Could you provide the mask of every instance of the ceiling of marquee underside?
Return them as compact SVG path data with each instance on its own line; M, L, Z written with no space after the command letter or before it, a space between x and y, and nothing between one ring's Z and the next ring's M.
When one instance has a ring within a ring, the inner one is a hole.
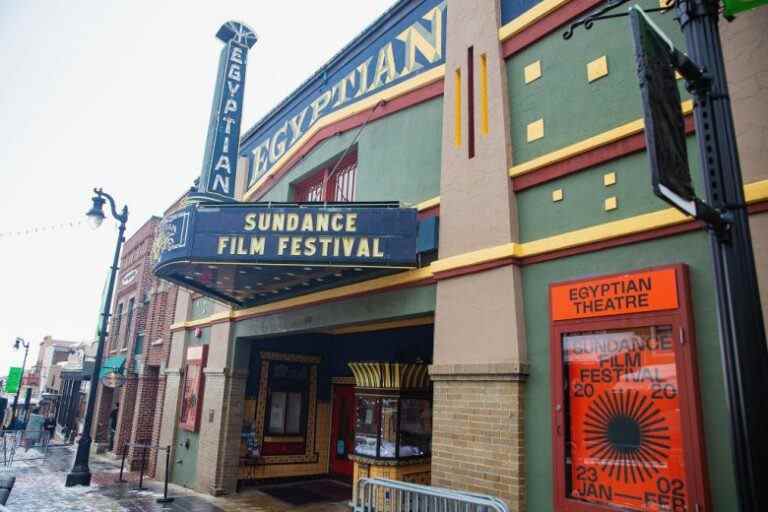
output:
M403 271L404 269L351 267L301 266L204 263L176 262L167 264L157 271L158 276L183 286L241 307L246 307L268 303L345 285Z

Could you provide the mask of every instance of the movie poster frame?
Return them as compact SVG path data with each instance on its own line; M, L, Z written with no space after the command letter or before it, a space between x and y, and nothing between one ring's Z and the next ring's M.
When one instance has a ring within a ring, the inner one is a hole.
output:
M187 348L187 359L185 364L181 390L181 400L179 414L179 428L189 432L198 432L200 427L205 387L205 370L207 363L208 351L209 345L200 345ZM190 410L190 414L185 420L182 416L184 411L184 407L183 402L189 389L197 394L197 401L194 407ZM189 379L190 368L196 368L198 371L193 381ZM199 357L189 358L190 351L199 349Z
M689 273L686 264L673 264L550 283L548 296L550 320L550 364L552 444L553 495L555 509L559 512L615 512L620 509L614 506L595 504L569 498L566 489L566 429L568 425L565 415L566 396L562 340L564 334L588 331L643 327L653 325L671 325L673 329L676 373L681 414L681 424L689 511L704 512L711 510L708 488L708 476L696 357L696 340L691 299ZM664 269L674 269L678 299L678 309L555 321L552 300L552 287Z

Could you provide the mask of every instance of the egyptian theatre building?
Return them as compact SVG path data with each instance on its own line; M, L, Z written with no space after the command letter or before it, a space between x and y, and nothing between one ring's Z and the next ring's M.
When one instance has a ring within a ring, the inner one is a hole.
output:
M626 18L600 22L564 41L567 23L596 6L596 0L399 1L252 127L239 127L247 65L251 80L261 80L255 36L247 27L230 21L217 34L223 46L203 172L197 186L165 214L154 246L154 274L180 285L167 364L160 444L172 446L171 481L213 494L232 493L249 486L310 476L352 482L364 477L381 477L495 495L515 510L547 511L638 510L735 510L736 496L708 234L700 225L658 199L652 192L632 42ZM763 134L768 128L768 110L756 77L768 71L765 9L722 28L762 293L768 290L768 172ZM695 186L700 187L691 98L678 81ZM652 17L681 46L684 40L671 12Z

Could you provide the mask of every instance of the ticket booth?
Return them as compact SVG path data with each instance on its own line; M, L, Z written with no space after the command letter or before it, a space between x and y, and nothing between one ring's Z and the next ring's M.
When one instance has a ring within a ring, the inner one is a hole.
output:
M426 364L414 363L363 362L349 364L355 378L355 402L356 406L354 446L349 458L354 464L354 493L357 493L357 481L362 478L385 478L423 484L430 484L430 465L432 426L432 398L429 378Z
M552 424L555 510L587 512L617 508L628 511L663 510L709 510L696 364L696 338L693 326L687 267L683 264L550 285Z

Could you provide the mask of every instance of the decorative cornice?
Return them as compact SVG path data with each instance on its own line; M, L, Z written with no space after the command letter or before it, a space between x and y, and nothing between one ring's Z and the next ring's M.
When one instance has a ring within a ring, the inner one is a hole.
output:
M562 233L530 242L504 244L438 260L426 267L333 289L327 290L252 308L213 315L207 318L189 322L176 323L172 328L176 330L187 329L220 322L237 321L296 308L399 288L432 284L439 280L510 264L523 264L542 260L544 255L560 253L560 257L570 255L564 251L613 240L616 245L622 245L622 239L631 244L638 234L657 231L658 237L670 235L663 230L688 224L691 230L701 226L674 208L668 208L619 220ZM761 211L753 206L768 201L768 179L745 185L745 200L750 206L750 213Z
M498 30L502 48L502 54L505 58L537 42L573 19L578 17L599 4L602 0L544 0L512 21L503 26Z
M452 364L430 365L429 370L430 377L434 381L509 381L516 382L526 380L529 373L528 364L519 362L511 362L509 363L496 363Z
M594 136L513 166L509 170L509 175L513 178L562 161L631 136L644 131L644 122L642 118L635 120ZM684 100L681 105L683 113L688 115L693 109L693 100Z
M498 32L500 41L504 41L509 38L519 33L543 18L571 1L572 0L544 0L536 5L513 20L499 28Z
M243 201L253 201L265 192L264 187L270 180L274 181L277 174L284 167L291 162L295 154L306 144L322 129L344 120L349 117L364 111L375 108L380 101L389 102L404 94L429 85L443 78L445 71L445 65L439 65L415 77L357 102L348 107L328 115L317 121L274 165L272 169L259 178L254 184L250 185L243 197Z

